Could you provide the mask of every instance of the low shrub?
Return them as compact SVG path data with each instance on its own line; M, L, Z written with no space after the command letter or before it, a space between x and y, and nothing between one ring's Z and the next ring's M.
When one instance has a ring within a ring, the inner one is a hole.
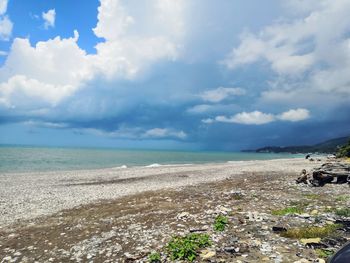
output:
M228 218L226 216L220 215L216 217L214 224L214 230L217 231L224 231L225 228L228 223Z
M151 263L160 263L161 261L161 257L159 253L158 252L155 252L151 253L148 257L148 262Z
M169 243L167 244L166 249L172 261L173 260L187 260L191 262L195 260L199 249L207 247L211 245L211 241L208 234L202 234L192 233L185 236L177 236L173 237Z
M314 226L309 227L305 227L288 229L286 232L282 232L281 235L285 237L292 238L300 239L303 238L321 238L329 236L334 233L334 231L341 227L341 225L339 224L330 224L323 227L312 227Z

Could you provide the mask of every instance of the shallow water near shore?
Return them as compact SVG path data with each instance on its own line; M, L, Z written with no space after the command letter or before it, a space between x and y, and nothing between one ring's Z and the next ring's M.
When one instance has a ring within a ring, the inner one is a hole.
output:
M234 161L259 160L268 160L272 159L300 157L303 155L289 154L257 153L227 152L200 152L178 151L130 150L91 148L66 148L44 147L0 147L0 172L25 172L70 170L93 169L119 167L150 166L184 164L212 163Z

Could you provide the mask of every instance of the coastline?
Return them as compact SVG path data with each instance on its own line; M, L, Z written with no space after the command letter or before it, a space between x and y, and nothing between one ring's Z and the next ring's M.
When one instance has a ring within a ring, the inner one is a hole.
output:
M318 165L301 158L293 158L289 159L262 160L252 161L238 161L223 163L216 163L147 167L136 167L124 169L109 168L105 169L44 172L12 173L0 173L0 228L12 224L42 216L47 216L62 210L107 200L114 199L147 191L153 191L165 189L175 189L182 187L218 181L233 177L238 177L244 174L264 172L291 173L298 173L302 168L310 169Z
M345 219L335 213L335 209L350 207L349 185L328 184L323 187L309 187L304 184L295 184L295 179L301 168L310 169L321 164L303 159L241 162L217 165L210 164L191 167L157 167L132 170L116 178L115 171L109 169L89 171L82 173L71 172L62 179L62 173L50 173L37 189L45 185L52 192L54 188L76 192L80 204L69 208L71 196L61 195L59 200L67 208L31 219L21 219L15 224L0 227L0 258L5 262L136 262L149 262L149 255L156 251L161 256L161 262L170 262L167 246L174 236L185 236L192 233L208 235L213 244L209 248L199 250L195 262L289 262L300 263L323 262L327 251L333 253L350 239L350 232L345 228L338 229L322 239L322 244L314 243L310 246L301 239L283 236L279 231L283 229L303 229L311 227L322 228L329 226L336 227L336 221ZM96 201L92 200L92 193L98 194L107 193L120 188L129 188L132 193ZM228 224L222 232L215 231L213 225L219 214L228 219ZM14 181L29 181L36 177L37 184L45 175L32 174L25 179L25 174L16 175ZM302 210L289 214L279 214L295 206ZM84 203L79 197L84 191L91 199ZM58 200L47 198L51 205L59 206ZM74 181L74 175L79 178Z

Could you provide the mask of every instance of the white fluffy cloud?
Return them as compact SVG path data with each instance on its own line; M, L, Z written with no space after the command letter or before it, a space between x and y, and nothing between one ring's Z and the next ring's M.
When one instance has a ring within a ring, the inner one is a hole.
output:
M275 116L271 114L264 113L259 111L255 111L251 112L245 112L239 113L231 117L222 116L218 116L214 119L218 122L237 123L251 125L249 124L259 125L269 123L275 120Z
M284 112L278 116L278 119L286 121L290 121L295 122L304 120L309 118L310 116L310 114L308 110L306 109L299 108L297 109L292 109L288 111Z
M97 36L104 39L96 45L96 54L89 55L79 47L77 42L79 35L77 31L74 32L74 37L63 39L59 37L39 42L32 47L28 39L16 38L13 42L11 49L4 64L0 69L0 84L3 88L0 92L1 106L19 110L29 107L27 100L34 100L39 105L44 104L48 106L55 107L61 102L70 97L78 90L84 87L85 83L96 78L103 78L108 81L117 79L132 79L137 77L154 63L163 60L173 60L177 58L181 44L181 39L183 32L182 21L185 2L183 0L169 1L153 0L142 5L154 12L143 12L130 14L128 7L129 2L116 0L101 0L100 6L98 10L98 23L93 30ZM48 26L54 26L55 18L55 9L42 14ZM153 13L152 23L144 24L149 20L145 13Z
M309 111L306 109L299 108L297 109L292 109L277 115L266 113L260 112L262 111L244 112L238 113L230 117L222 116L218 116L214 119L210 119L212 118L202 120L203 123L210 124L214 122L235 123L239 124L252 125L260 125L270 123L278 120L285 121L295 122L305 120L310 117Z
M272 79L270 89L263 92L263 100L287 103L296 102L307 95L310 103L313 97L321 97L324 102L329 95L338 97L338 101L343 100L345 95L349 101L350 87L350 40L349 33L350 23L350 2L346 0L334 1L330 0L320 1L310 1L290 0L285 3L292 14L291 18L278 21L271 25L267 26L257 33L246 32L241 35L241 42L239 46L234 48L223 62L230 70L241 66L266 60L277 75L276 79Z
M13 25L13 24L9 17L6 15L8 0L0 0L0 40L4 41L8 41L9 40L12 33Z
M54 106L68 96L72 95L80 86L84 80L88 80L91 76L91 56L87 55L77 44L78 34L76 31L73 38L62 39L58 37L45 42L38 42L33 48L27 39L15 39L12 46L4 66L0 70L0 97L3 104L10 108L19 110L28 106L28 102L32 101L31 105L39 105L46 104L49 106Z
M184 32L181 25L183 18L183 11L185 3L183 0L169 1L154 0L150 2L140 4L142 8L151 12L145 12L155 14L151 19L141 13L136 16L131 16L120 0L101 0L101 4L98 10L98 22L96 26L93 30L98 37L105 39L105 42L100 42L97 46L96 67L100 73L108 77L109 79L122 76L128 78L133 78L150 65L155 62L164 59L173 60L177 58L181 42L181 37ZM148 22L153 20L153 23Z
M6 13L7 9L8 0L0 0L0 15L2 15Z
M45 29L48 29L50 27L54 27L55 25L56 13L55 9L51 9L47 11L42 13L42 17L44 21L44 25Z
M202 93L200 96L204 101L215 102L213 103L219 102L229 97L236 96L244 95L245 94L245 90L241 88L231 88L219 87L219 88L211 90L208 90Z
M15 109L19 107L26 109L34 106L34 105L38 106L42 104L38 102L40 101L49 105L54 106L61 101L64 97L68 96L73 93L75 87L71 85L57 85L45 83L39 81L35 79L30 79L25 76L21 75L16 75L8 80L7 82L0 84L0 92L2 99L0 102L4 105L9 108Z
M8 41L12 33L13 25L13 24L7 15L2 17L0 15L0 40L7 41Z

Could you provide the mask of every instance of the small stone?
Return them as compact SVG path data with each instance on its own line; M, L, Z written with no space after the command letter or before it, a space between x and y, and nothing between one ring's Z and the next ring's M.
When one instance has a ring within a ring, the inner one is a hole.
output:
M224 250L225 252L234 253L235 253L239 252L239 248L231 247L225 247Z
M284 227L280 226L274 226L273 228L272 226L272 231L278 233L282 232L286 232L288 230Z
M310 261L306 259L302 258L304 259L297 260L299 261L295 261L292 263L310 263Z
M299 216L303 218L310 218L310 214L304 213L299 215Z
M3 258L2 262L11 261L12 259L12 257L11 256L7 256Z
M183 212L177 215L178 220L179 219L181 219L189 217L190 213L189 215L189 212Z
M211 250L205 249L207 250L202 250L200 256L202 259L208 259L214 257L216 254L216 252Z
M304 245L306 245L312 243L320 243L321 239L322 238L308 238L306 239L301 239L300 242Z
M312 215L317 215L318 214L318 210L313 210L309 213Z
M135 256L130 253L126 252L125 254L124 252L124 256L128 259L134 259L132 260L136 259L136 256Z
M17 251L12 255L17 256L21 256L23 254L21 252Z

